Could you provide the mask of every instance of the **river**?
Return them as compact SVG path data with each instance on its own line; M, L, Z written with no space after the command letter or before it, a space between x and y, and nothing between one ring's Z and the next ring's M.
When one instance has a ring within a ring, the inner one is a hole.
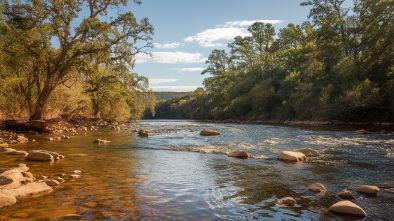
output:
M370 134L360 135L355 132L359 128L348 126L315 126L303 127L299 126L228 124L191 121L162 120L137 122L136 129L155 130L155 135L146 138L138 136L130 130L118 131L102 129L74 136L70 139L48 141L42 136L26 136L37 141L10 146L18 150L46 149L64 155L65 159L51 163L43 162L28 162L17 156L0 155L0 168L16 167L20 163L26 163L32 173L39 179L42 175L53 177L64 172L66 181L46 196L24 200L0 212L0 220L64 220L68 214L79 214L83 220L283 220L344 220L326 211L329 206L341 200L336 194L346 189L351 191L356 198L354 202L365 210L368 216L362 220L394 220L394 194L382 189L379 196L366 196L353 191L358 185L374 185L378 186L387 181L394 181L394 134L376 131ZM298 149L308 146L320 152L320 156L303 163L287 163L276 160L281 151ZM245 150L255 157L248 159L240 159L229 157L225 154L232 150ZM324 194L317 194L309 191L305 188L314 183L322 183L328 191ZM293 207L285 207L276 203L278 199L289 196L298 201ZM221 136L207 137L200 136L199 132L205 128L220 131ZM75 170L82 171L80 178L74 179L67 178ZM112 141L107 144L99 144L92 142L98 138Z

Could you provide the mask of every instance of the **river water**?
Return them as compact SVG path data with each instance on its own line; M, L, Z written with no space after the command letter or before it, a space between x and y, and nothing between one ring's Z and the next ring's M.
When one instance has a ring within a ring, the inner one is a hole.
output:
M0 220L65 220L73 218L68 214L78 214L82 220L338 220L349 219L330 214L326 209L331 205L341 200L335 195L345 189L352 191L356 198L354 202L365 210L368 217L361 220L394 220L394 194L382 189L379 196L366 196L353 191L358 185L380 185L387 181L394 181L394 133L376 132L362 136L354 131L361 128L332 126L318 127L296 127L272 125L255 125L211 123L192 121L161 120L163 121L138 121L136 127L121 131L106 130L92 131L87 134L82 133L67 140L46 141L42 136L27 136L37 141L10 146L15 149L20 150L46 149L64 155L65 159L53 163L25 161L18 156L0 155L0 168L15 167L20 163L26 163L32 173L38 178L44 175L52 178L61 173L66 174L66 181L48 195L22 201L0 212ZM276 159L282 150L292 150L305 147L309 147L320 151L320 156L298 164L281 162ZM228 157L224 154L233 150L245 150L255 157L248 159L240 159ZM324 184L328 191L324 194L317 194L306 190L307 186L318 182ZM298 202L292 207L285 207L276 203L277 200L287 196L295 198ZM154 130L154 135L146 138L136 136L130 129ZM203 137L198 134L204 128L220 131L222 135L213 137ZM71 180L67 177L75 170L82 171L80 178ZM98 138L112 141L107 144L99 144L92 142Z

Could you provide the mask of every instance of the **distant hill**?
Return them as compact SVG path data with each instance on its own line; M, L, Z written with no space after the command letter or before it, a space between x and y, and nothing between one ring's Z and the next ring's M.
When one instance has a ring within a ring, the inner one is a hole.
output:
M181 97L189 94L193 92L154 92L154 94L159 102L160 100L164 101L162 100L167 100L177 97Z

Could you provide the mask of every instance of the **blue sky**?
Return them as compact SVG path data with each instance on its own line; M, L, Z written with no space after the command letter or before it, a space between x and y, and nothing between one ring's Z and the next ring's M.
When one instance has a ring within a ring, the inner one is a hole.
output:
M202 81L209 75L201 75L202 70L206 68L205 60L214 49L227 49L227 44L233 41L234 37L240 35L244 37L247 33L246 29L255 21L260 21L272 23L277 33L282 28L286 27L288 23L300 24L307 19L309 8L300 6L301 0L143 0L141 5L130 4L128 8L139 18L148 17L155 30L153 38L154 49L145 50L153 54L153 59L141 54L136 57L136 65L133 72L149 78L149 86L155 91L192 91L199 87L203 87Z

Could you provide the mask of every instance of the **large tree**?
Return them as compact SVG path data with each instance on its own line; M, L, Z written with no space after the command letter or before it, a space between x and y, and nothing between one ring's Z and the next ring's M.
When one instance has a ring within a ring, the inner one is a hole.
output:
M128 4L129 0L37 0L13 1L1 0L2 16L0 23L1 50L13 60L20 58L29 60L29 69L24 71L25 82L30 82L28 87L36 89L36 97L31 102L32 107L30 120L42 120L45 108L52 93L58 86L63 84L78 74L81 78L86 74L93 74L101 67L117 65L121 68L132 68L134 64L134 55L141 52L143 48L151 46L150 42L153 28L146 17L138 22L133 13L129 11L123 12ZM17 75L23 62L7 62ZM138 5L142 3L137 0L133 0Z

